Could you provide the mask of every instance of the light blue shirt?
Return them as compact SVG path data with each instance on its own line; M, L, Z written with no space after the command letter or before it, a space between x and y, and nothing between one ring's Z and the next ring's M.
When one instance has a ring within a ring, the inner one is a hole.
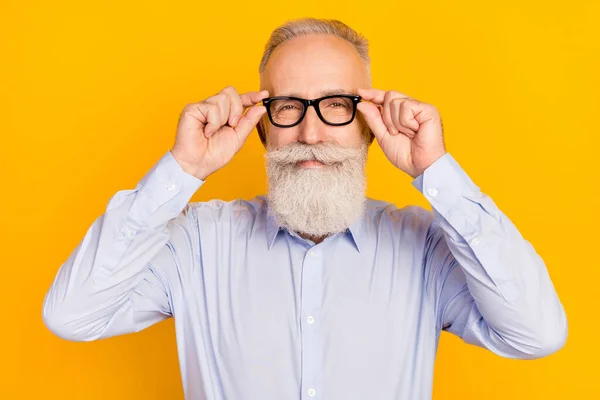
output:
M411 183L431 202L433 212L417 206L396 207L389 203L368 198L367 212L347 230L316 244L278 226L261 195L251 200L190 202L191 197L205 182L185 173L168 151L132 190L121 190L111 198L103 215L96 219L74 251L61 267L44 300L43 319L50 330L66 340L87 341L138 331L173 315L183 384L186 399L229 400L394 400L431 399L434 362L441 330L460 336L464 342L483 347L503 357L529 359L544 357L563 347L567 337L567 319L543 260L495 203L474 184L450 153L446 153Z

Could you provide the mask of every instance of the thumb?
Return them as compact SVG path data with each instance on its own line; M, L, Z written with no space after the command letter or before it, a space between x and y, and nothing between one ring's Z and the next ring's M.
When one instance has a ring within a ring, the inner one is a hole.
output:
M381 142L385 134L388 133L387 127L383 121L381 113L378 107L372 103L366 102L361 102L357 104L357 108L362 114L371 130L379 142Z
M262 105L256 105L249 108L247 112L242 116L237 124L234 129L238 136L241 141L245 141L250 133L258 123L261 118L266 112L266 107Z

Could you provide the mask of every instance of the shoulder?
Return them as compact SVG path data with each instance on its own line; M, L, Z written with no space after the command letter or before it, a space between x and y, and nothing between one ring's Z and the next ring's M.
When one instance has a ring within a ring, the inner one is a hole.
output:
M266 201L264 196L256 196L251 199L236 199L232 200L214 199L190 203L189 206L200 223L207 222L239 222L253 220L266 212Z
M401 226L406 229L420 229L427 228L433 221L433 212L420 206L414 205L406 205L399 207L392 203L376 199L368 198L366 206L366 219L370 224L379 225L386 225Z
M416 248L424 248L426 244L427 239L430 235L434 217L432 211L416 205L410 205L398 206L392 203L369 198L366 206L365 217L361 226L362 233L380 246L406 246Z

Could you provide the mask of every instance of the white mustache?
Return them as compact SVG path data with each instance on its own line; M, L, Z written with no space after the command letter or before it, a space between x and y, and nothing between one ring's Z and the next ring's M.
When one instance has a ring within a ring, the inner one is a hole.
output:
M329 164L342 163L357 156L357 148L350 148L341 146L332 142L318 143L313 145L309 145L299 142L294 142L277 150L269 151L265 156L268 161L274 162L280 164L295 163L310 160L315 160L325 164Z

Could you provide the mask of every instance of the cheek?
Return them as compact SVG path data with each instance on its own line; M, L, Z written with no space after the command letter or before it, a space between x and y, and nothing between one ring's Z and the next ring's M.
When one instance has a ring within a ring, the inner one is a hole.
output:
M335 141L340 145L346 147L358 147L363 139L362 127L357 123L353 123L350 129L346 129L334 135Z
M280 148L298 140L298 136L296 128L280 128L271 126L267 134L267 139L270 144L275 148Z

